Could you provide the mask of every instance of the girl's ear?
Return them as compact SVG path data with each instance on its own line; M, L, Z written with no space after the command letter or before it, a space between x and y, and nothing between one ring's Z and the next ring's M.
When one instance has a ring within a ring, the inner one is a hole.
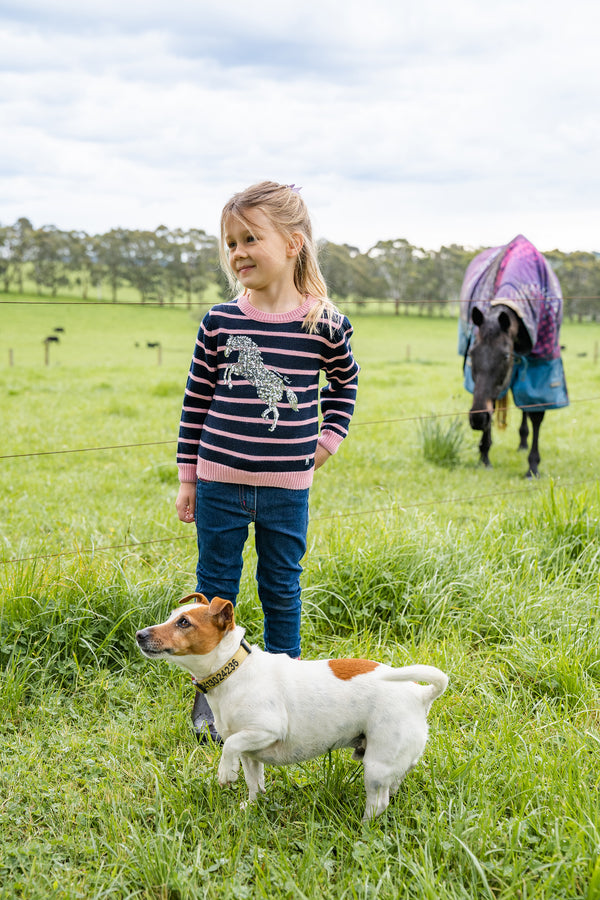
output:
M295 231L290 237L288 241L287 252L290 257L298 256L304 245L304 238L302 234Z

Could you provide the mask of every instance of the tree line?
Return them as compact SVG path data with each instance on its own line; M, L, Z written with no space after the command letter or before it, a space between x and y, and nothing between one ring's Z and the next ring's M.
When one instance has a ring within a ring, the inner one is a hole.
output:
M153 231L130 230L117 228L101 235L89 235L83 231L63 231L53 226L34 228L28 218L19 218L14 225L0 226L0 278L6 293L13 287L23 294L25 281L33 281L40 296L46 289L53 297L66 288L76 288L83 299L87 299L92 291L108 284L112 301L117 302L119 288L129 284L138 291L141 302L156 301L163 304L185 295L191 307L193 299L200 297L210 282L218 279L218 240L197 229L172 231L162 226Z
M34 227L28 218L19 218L13 225L0 225L0 281L6 294L13 289L22 294L26 282L33 282L39 295L47 291L54 297L66 289L75 290L84 300L108 284L111 300L117 303L119 288L130 285L138 292L140 302L172 303L184 296L189 307L202 300L207 286L217 283L220 296L228 297L228 286L219 266L217 238L200 229L174 230L161 226L154 231L115 229L99 235L89 235L83 231L63 231L53 226ZM454 244L432 251L414 246L405 239L380 241L364 253L350 244L320 243L320 264L333 298L365 306L374 300L388 304L396 314L416 308L419 314L441 314L457 301L467 265L482 248L470 249ZM565 253L555 250L545 253L558 275L565 300L565 316L600 320L600 255L586 252Z

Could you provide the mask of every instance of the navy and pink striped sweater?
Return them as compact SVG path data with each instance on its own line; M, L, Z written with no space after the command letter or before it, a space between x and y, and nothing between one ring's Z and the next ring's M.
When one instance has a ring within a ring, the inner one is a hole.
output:
M346 435L354 409L359 369L349 345L353 329L345 317L335 324L331 335L327 323L321 322L316 333L310 334L302 327L305 316L316 301L310 296L301 307L282 314L269 314L254 308L246 295L216 306L205 315L200 327L184 396L177 455L180 482L195 482L197 478L221 482L301 489L311 486L317 441L333 454ZM321 370L327 383L318 391ZM319 398L323 417L319 435Z

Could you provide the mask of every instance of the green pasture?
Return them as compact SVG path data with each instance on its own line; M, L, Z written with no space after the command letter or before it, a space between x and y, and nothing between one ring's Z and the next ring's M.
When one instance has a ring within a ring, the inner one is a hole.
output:
M519 417L513 408L506 431L495 429L491 471L478 467L477 436L468 430L454 319L378 316L349 308L355 329L354 351L362 366L359 399L349 438L315 478L304 580L303 654L307 656L364 656L395 664L427 662L447 671L451 686L430 713L431 737L423 758L383 817L368 826L359 821L364 801L360 766L343 751L301 766L267 770L267 795L244 812L245 783L223 792L215 782L219 751L197 746L190 730L191 687L182 674L144 660L134 646L135 629L162 618L194 584L194 533L175 517L175 444L182 393L200 316L198 310L118 304L0 304L0 705L0 898L349 898L600 898L600 712L599 607L600 519L598 411L600 406L599 324L567 323L561 333L571 406L548 414L542 428L540 480L525 480L526 460L516 451ZM423 458L422 421L428 416L464 435L456 466L442 466ZM251 642L260 642L262 623L253 578L250 544L237 614ZM46 358L44 338L58 334Z

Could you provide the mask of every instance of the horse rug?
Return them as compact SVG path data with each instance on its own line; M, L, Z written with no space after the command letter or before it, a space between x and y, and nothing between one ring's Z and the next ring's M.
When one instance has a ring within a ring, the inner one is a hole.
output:
M468 352L475 336L476 328L471 319L472 308L476 306L483 312L495 305L507 305L520 317L531 342L531 351L526 354L515 354L515 361L509 386L516 406L531 411L540 411L568 406L569 402L565 376L561 357L559 337L563 303L559 281L547 260L523 235L518 235L509 244L485 250L476 256L467 268L461 289L459 325L459 352L464 358L464 387L472 393L474 386Z

